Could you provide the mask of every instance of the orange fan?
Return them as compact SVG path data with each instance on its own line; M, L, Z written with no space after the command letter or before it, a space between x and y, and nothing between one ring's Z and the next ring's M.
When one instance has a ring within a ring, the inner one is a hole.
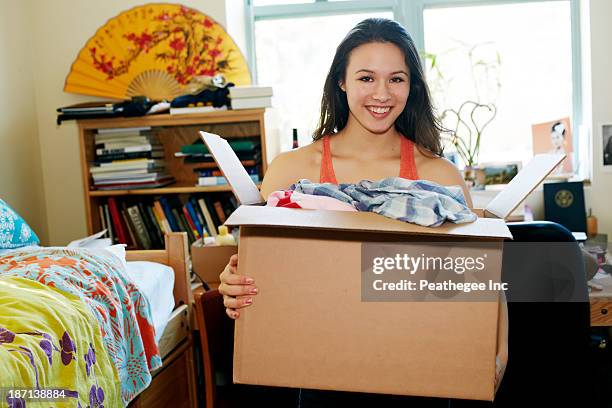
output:
M181 94L184 87L194 76L223 74L228 81L240 86L252 83L247 63L236 44L220 25L208 16L193 9L174 4L152 4L133 8L109 20L85 45L74 62L66 79L64 91L74 93L121 99L144 95L153 100L170 100Z

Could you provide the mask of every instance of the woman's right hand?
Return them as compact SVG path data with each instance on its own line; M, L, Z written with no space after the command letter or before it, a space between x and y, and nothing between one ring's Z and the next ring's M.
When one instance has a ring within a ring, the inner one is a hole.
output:
M240 315L239 309L246 307L252 304L253 298L251 297L258 293L258 289L254 285L254 280L249 277L237 274L238 256L233 254L224 270L220 275L220 279L221 283L218 289L223 296L225 306L227 315L233 319L237 319Z

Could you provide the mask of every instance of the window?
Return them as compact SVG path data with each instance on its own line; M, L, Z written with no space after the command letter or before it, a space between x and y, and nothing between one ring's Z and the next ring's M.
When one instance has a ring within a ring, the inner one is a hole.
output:
M255 25L257 76L259 84L272 84L274 91L274 109L269 116L270 127L278 129L281 141L280 150L288 150L291 146L292 128L298 128L299 145L309 144L318 120L324 82L337 46L349 30L366 16L362 14L347 14L343 15L279 19L256 21ZM392 18L391 13L375 13L373 16Z
M532 156L532 140L531 125L570 116L573 129L575 161L577 156L577 130L580 123L581 102L578 39L578 0L351 0L246 0L250 7L253 38L250 58L258 83L271 85L274 89L273 109L267 120L270 143L280 138L280 147L272 146L270 157L290 146L291 128L298 128L301 145L308 143L318 120L321 95L324 80L336 47L351 27L364 18L375 16L395 18L407 28L423 55L436 55L437 66L450 83L440 82L430 68L427 73L438 112L457 106L461 101L480 98L481 102L495 102L498 114L482 135L479 162L526 161ZM480 81L483 75L481 63L474 72L465 63L467 51L474 46L474 61L496 61L499 54L499 64L484 65L489 68L478 96L470 85L473 75ZM424 63L431 63L430 59L424 57Z
M532 136L531 125L572 116L572 54L570 1L544 1L470 7L454 7L425 9L423 18L425 51L430 55L435 55L437 71L431 69L431 57L428 66L428 81L439 111L449 108L457 109L463 101L470 100L485 103L496 103L497 115L483 134L481 141L480 162L517 160L526 161L532 156ZM479 120L486 121L483 111ZM471 50L472 54L471 63L468 54Z

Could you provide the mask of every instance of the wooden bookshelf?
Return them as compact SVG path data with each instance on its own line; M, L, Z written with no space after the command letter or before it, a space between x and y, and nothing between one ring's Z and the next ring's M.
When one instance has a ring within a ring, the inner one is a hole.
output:
M264 109L251 109L247 110L232 110L199 114L173 115L165 114L128 118L90 119L77 121L79 131L80 159L85 199L86 217L88 233L91 234L101 229L101 225L98 206L110 197L178 195L182 194L231 192L229 185L198 187L197 176L193 168L210 168L217 167L212 163L184 163L183 157L175 157L174 153L180 151L180 147L192 143L198 139L200 130L218 134L226 139L239 138L246 138L259 141L261 146L260 179L262 179L267 167L267 161L265 140ZM94 161L95 153L94 135L98 129L111 128L129 128L131 127L151 127L163 146L167 172L176 178L176 182L165 187L148 189L102 190L96 190L89 172L90 163ZM252 161L242 161L245 166L256 164Z

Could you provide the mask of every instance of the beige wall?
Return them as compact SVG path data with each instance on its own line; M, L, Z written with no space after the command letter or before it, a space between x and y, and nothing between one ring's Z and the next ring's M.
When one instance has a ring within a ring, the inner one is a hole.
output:
M84 199L80 168L76 125L72 122L66 122L59 127L55 125L56 108L62 106L95 99L91 97L69 94L62 91L65 78L73 61L85 43L107 20L132 7L146 3L144 1L126 0L82 1L72 0L38 0L32 12L32 30L33 38L31 54L37 56L34 68L34 76L36 87L35 94L44 180L49 233L49 244L54 245L62 245L73 239L84 236L86 232ZM221 24L225 26L225 0L182 0L180 3L197 9L209 15Z
M610 45L612 37L612 1L606 0L590 0L590 24L591 28L590 47L590 75L592 83L590 106L592 113L591 127L593 138L592 148L593 154L593 172L590 199L593 212L598 218L600 232L607 233L609 241L612 241L612 213L610 209L612 205L612 173L604 173L601 165L602 149L601 131L600 126L604 124L612 124L612 49Z
M21 215L36 232L45 245L48 241L46 211L41 166L33 77L33 66L42 62L30 48L31 40L30 1L0 0L0 66L0 197L7 202Z

